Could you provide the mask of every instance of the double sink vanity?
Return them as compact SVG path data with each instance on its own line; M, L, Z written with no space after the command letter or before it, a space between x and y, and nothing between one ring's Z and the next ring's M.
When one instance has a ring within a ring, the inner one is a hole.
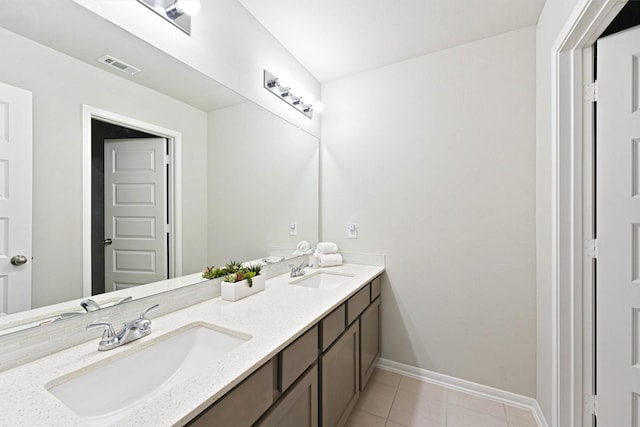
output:
M101 426L113 425L274 426L337 426L345 423L379 356L380 276L385 267L359 264L345 264L340 266L308 271L304 276L293 278L287 273L268 278L265 291L235 302L224 301L219 296L156 318L150 312L152 334L108 351L98 351L98 340L93 340L0 373L0 388L2 396L2 425L78 425Z

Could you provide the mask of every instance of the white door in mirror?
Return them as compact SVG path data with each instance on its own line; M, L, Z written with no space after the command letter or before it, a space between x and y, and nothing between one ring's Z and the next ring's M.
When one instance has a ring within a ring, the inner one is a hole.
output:
M105 199L105 291L113 291L168 279L167 242L167 203L165 154L166 140L161 138L138 139L105 140L104 147L105 158L104 173Z
M31 309L31 277L32 207L31 203L32 185L32 96L31 92L0 83L0 313L13 313Z

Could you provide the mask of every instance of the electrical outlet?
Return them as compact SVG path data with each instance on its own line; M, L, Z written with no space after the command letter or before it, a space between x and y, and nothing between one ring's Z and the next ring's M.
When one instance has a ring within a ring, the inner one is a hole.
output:
M349 223L347 229L347 237L351 239L356 239L357 237L357 224L355 223Z
M289 225L289 234L290 236L294 236L297 235L297 222L290 222Z

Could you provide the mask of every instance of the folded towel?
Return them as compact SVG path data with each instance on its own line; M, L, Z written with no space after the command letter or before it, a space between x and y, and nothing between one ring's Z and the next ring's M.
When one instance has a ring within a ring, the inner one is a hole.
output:
M300 241L302 242L299 242L296 249L293 253L294 256L307 255L312 253L312 250L310 245L309 242L305 241Z
M336 254L338 251L338 247L336 243L332 242L321 242L317 244L316 253L321 254Z
M338 253L333 254L317 254L315 255L318 260L319 267L326 267L342 265L343 260L342 259L342 255Z

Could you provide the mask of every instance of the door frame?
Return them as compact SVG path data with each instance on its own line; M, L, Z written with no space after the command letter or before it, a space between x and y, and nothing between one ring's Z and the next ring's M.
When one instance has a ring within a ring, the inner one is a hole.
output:
M91 120L94 119L137 130L162 137L167 139L169 156L168 181L168 199L169 213L171 220L169 226L169 278L182 276L182 181L181 160L182 138L181 132L169 129L87 105L82 105L82 112L83 133L82 140L83 184L83 230L82 235L83 257L83 297L91 297L91 274L92 270L91 259L91 137Z
M593 163L588 162L591 155L590 148L594 135L589 116L590 109L584 89L589 72L588 67L591 46L624 6L627 0L580 0L554 42L551 51L551 201L552 212L551 231L551 308L552 312L551 411L549 423L551 427L588 425L583 409L585 402L584 395L590 388L584 379L593 368L593 358L590 354L593 308L589 291L592 287L592 278L586 260L585 242L590 239L587 231L593 220L590 197L593 193Z

